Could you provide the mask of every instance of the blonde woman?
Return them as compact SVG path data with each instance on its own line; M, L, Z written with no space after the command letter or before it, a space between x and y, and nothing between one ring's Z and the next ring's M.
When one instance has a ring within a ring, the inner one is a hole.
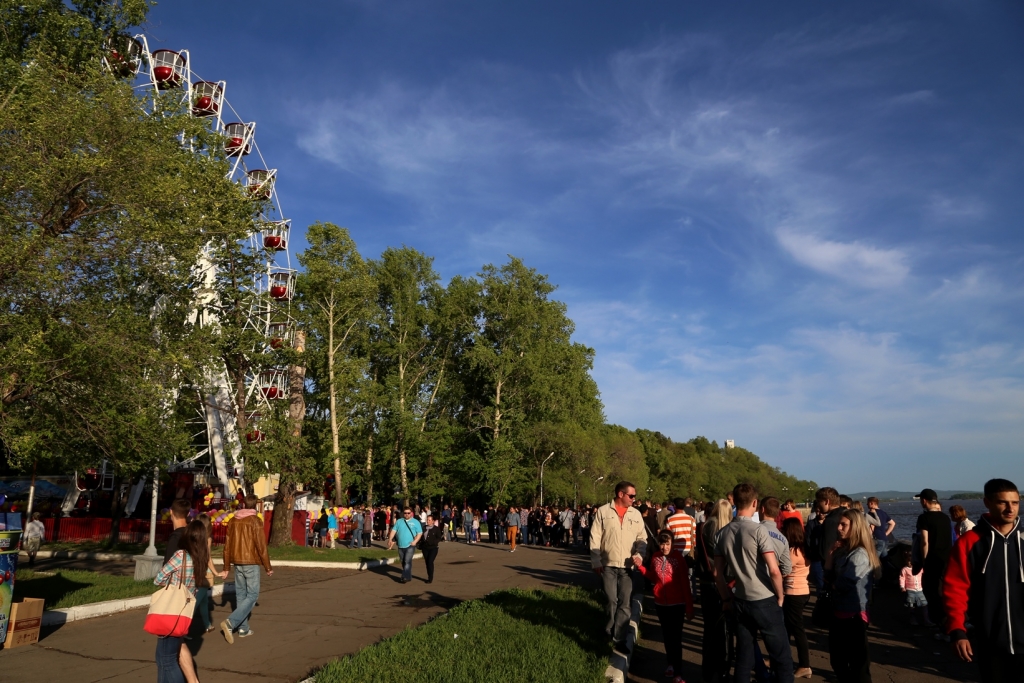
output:
M831 665L840 683L871 683L870 662L867 637L868 609L873 581L881 577L881 565L869 527L864 515L856 510L849 509L843 512L838 528L839 537L825 561L826 576L832 585L833 614L829 631L829 648Z
M725 499L721 499L716 502L708 503L705 512L706 521L699 526L697 537L698 566L697 572L700 583L700 595L703 617L702 666L703 681L719 681L729 672L729 665L727 645L730 641L727 622L724 614L722 600L715 585L714 572L714 552L719 531L732 521L732 505Z

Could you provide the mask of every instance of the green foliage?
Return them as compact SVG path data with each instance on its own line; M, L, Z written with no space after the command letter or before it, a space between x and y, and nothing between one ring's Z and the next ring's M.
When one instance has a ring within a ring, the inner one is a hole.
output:
M251 210L238 186L226 179L226 166L218 143L201 122L178 111L171 97L155 100L148 112L129 86L102 70L99 58L105 36L144 18L146 2L88 2L38 2L0 3L4 31L0 51L0 208L0 234L6 246L0 256L0 438L14 467L26 468L31 461L54 461L67 470L108 461L119 474L131 474L188 451L188 436L166 404L174 389L186 378L201 378L211 350L198 330L187 322L193 302L195 282L192 267L207 239L233 241L244 235Z
M610 648L603 633L604 614L601 597L578 587L570 587L548 591L515 589L495 592L483 599L464 603L421 627L408 630L364 649L354 655L330 663L313 676L316 683L411 681L454 683L489 680L513 683L524 681L557 681L561 683L597 683L603 680Z

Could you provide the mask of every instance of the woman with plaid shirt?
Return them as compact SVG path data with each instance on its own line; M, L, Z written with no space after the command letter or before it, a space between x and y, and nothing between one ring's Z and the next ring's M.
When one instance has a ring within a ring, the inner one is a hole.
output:
M194 598L197 591L194 568L198 566L204 572L209 562L208 535L205 525L198 519L192 521L187 527L179 543L179 548L163 566L154 580L154 585L167 586L180 581ZM158 637L156 651L157 679L159 683L199 683L191 653L185 645L183 637Z

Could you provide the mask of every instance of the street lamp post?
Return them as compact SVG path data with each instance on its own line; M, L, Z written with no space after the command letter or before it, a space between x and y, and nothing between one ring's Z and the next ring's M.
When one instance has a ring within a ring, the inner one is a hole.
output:
M596 493L596 483L604 479L605 478L603 475L598 477L593 480L593 487L595 503L597 498Z
M155 543L156 525L157 512L159 488L159 466L154 466L151 503L150 522L149 544L143 555L151 557L157 556L157 551Z
M540 467L540 506L543 507L544 503L544 488L543 484L544 472L544 465L553 457L555 453L551 452L549 456L543 461Z
M574 502L573 509L578 511L578 476L586 472L586 467L577 473L576 478L574 478Z
M149 539L149 544L143 554L134 556L135 564L135 581L154 579L161 567L163 558L158 553L155 543L157 511L159 490L159 467L155 465L153 474Z

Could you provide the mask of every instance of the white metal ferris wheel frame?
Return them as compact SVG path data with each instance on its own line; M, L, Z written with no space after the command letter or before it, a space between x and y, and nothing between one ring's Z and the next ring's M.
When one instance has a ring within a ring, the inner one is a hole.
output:
M227 177L241 183L262 206L248 238L248 250L263 257L264 267L251 284L253 296L245 327L259 332L266 341L250 351L255 355L268 352L289 341L293 325L289 303L294 292L295 272L291 265L289 246L290 221L284 218L276 186L277 170L269 168L255 139L256 123L243 121L226 98L226 81L203 81L192 71L189 51L150 50L146 37L140 34L133 38L135 45L126 43L127 54L119 55L112 47L105 60L111 71L135 78L135 89L152 94L181 89L181 104L191 115L209 119L211 130L224 136L231 164ZM191 457L177 466L193 464L208 456L216 477L222 484L239 486L242 479L241 439L235 422L236 406L226 369L222 367L205 378L207 387L200 389L200 411L205 430L205 447L200 446ZM245 413L253 423L246 437L249 441L263 440L257 421L264 410L269 412L270 402L287 398L287 367L274 367L250 374L246 379ZM216 327L219 321L209 308L215 301L216 268L205 249L195 267L202 281L190 322ZM170 58L171 78L162 80L155 73L154 54L161 54L161 66L168 67L162 60ZM194 91L214 92L202 114L194 110ZM249 168L244 159L253 153L262 166ZM225 109L235 116L234 122L224 123ZM241 131L241 139L226 134ZM195 442L203 435L192 434Z

